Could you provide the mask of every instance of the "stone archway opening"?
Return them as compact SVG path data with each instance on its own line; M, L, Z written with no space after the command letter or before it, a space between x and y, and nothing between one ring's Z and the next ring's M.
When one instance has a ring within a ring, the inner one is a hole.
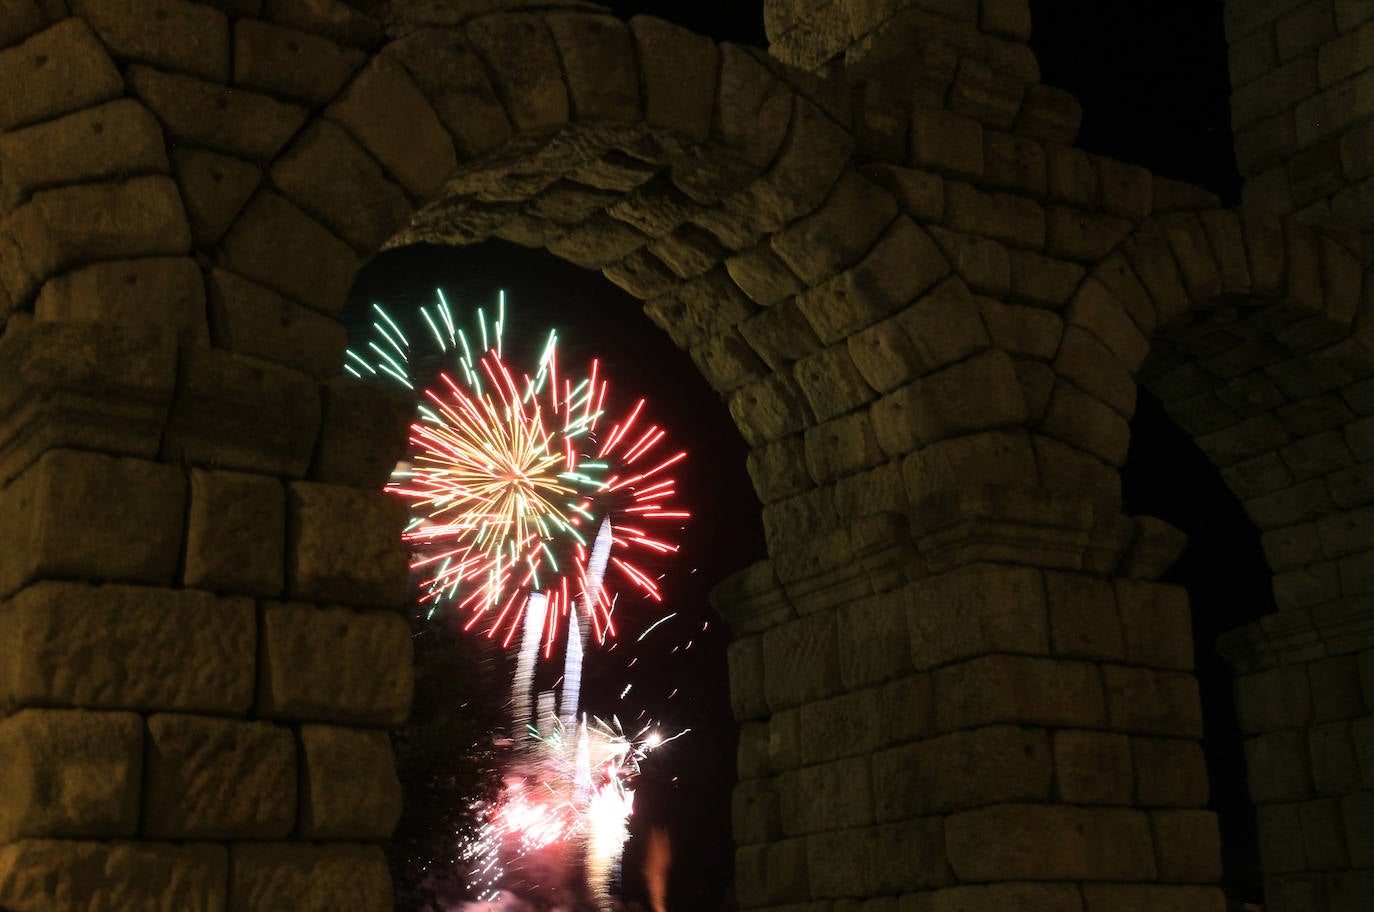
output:
M622 868L623 896L647 906L644 864L648 832L657 827L668 832L670 855L669 908L719 908L732 884L730 797L735 781L737 729L730 710L726 653L728 628L710 606L710 589L725 576L765 556L756 497L744 468L747 450L720 397L705 382L692 359L640 314L641 303L597 274L545 253L496 240L462 247L421 244L387 249L362 268L340 317L353 347L373 338L371 302L379 302L398 317L443 290L456 315L468 318L479 305L491 313L499 289L506 291L509 347L542 340L546 329L558 328L566 368L596 356L619 398L646 396L655 419L689 455L676 483L694 519L674 538L681 550L664 563L664 604L627 605L624 636L588 654L583 687L588 713L607 718L616 713L626 726L656 719L668 732L691 731L648 765L636 784L635 814ZM450 616L416 626L417 686L412 721L399 731L398 773L409 801L389 857L398 895L412 901L434 890L462 891L463 864L450 865L451 877L417 870L417 865L451 861L425 854L446 845L440 833L418 831L462 818L462 812L439 814L419 803L439 797L450 802L468 800L480 777L470 762L431 752L429 747L473 735L477 749L492 764L489 735L506 727L502 651L474 633L454 633L466 618ZM671 614L650 643L635 643L639 630ZM478 669L453 669L454 661L476 662ZM445 713L454 715L447 729L440 720Z

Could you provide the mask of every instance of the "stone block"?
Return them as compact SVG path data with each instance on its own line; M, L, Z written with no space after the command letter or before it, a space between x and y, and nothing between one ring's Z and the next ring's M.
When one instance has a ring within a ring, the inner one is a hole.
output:
M1117 612L1113 590L1109 582L1078 574L1046 571L1045 576L1052 650L1055 655L1073 658L1119 661L1124 657L1123 626Z
M950 111L972 117L981 123L997 129L1010 130L1016 121L1025 88L1024 81L1005 74L970 56L963 56L959 60L954 82L949 88L946 103Z
M1004 430L973 434L947 439L922 448L908 455L903 462L903 473L906 489L910 502L919 504L926 500L965 487L981 485L1017 485L1036 474L1036 458L1027 434L1020 430Z
M0 511L6 529L25 530L16 536L25 545L0 552L0 593L9 594L30 581L47 578L90 579L171 585L175 573L184 529L185 478L177 467L142 460L118 458L69 450L49 450L0 495Z
M217 259L219 265L288 296L327 316L335 316L344 304L360 261L358 254L344 241L283 196L265 190L257 193L241 212L222 241Z
M258 20L245 18L237 21L234 28L234 84L317 105L326 104L332 100L366 58L366 54L356 49L341 47L327 38Z
M1043 248L1045 241L1045 213L1041 206L1033 201L1017 194L980 192L964 182L951 181L946 184L946 200L944 210L944 223L947 228L993 239L1014 247L1038 250Z
M851 170L842 175L824 204L814 213L799 220L774 236L771 241L773 250L795 274L814 286L860 261L896 217L896 204L889 193Z
M49 24L43 9L33 0L17 0L6 9L5 17L0 20L0 48L9 48L19 43L29 36L46 28Z
M203 250L213 250L260 184L262 174L257 166L237 158L201 149L178 147L171 151L172 162L187 214L196 247Z
M405 68L452 137L459 156L465 159L475 158L504 142L511 134L510 122L496 95L483 63L460 31L425 27L390 43L386 52Z
M983 171L983 143L982 126L976 118L932 108L921 107L912 112L909 137L908 162L913 166L940 174L972 180L980 179Z
M382 848L374 845L240 842L230 845L229 912L257 912L264 909L290 909L296 912L330 912L346 908L355 912L390 912L394 903L391 881Z
M1351 78L1324 89L1298 102L1295 112L1299 145L1305 147L1341 133L1374 113L1374 69L1365 69ZM1311 58L1299 58L1294 64Z
M1261 119L1264 115L1298 105L1316 93L1318 88L1317 69L1317 54L1310 53L1292 60L1260 76L1251 82L1238 88L1233 92L1230 100L1233 126L1240 128Z
M152 257L94 263L62 274L44 283L35 303L35 317L38 321L62 323L146 323L172 328L182 342L204 344L208 339L205 290L199 268L191 258Z
M1321 799L1313 801L1307 801L1298 805L1298 814L1308 870L1327 870L1347 868L1349 863L1339 805L1335 799Z
M944 366L959 361L991 344L981 313L963 282L952 279L944 282L897 315L850 337L850 350L860 371L871 386L882 392L890 392L910 380Z
M408 715L413 687L412 649L406 620L393 612L361 612L346 608L323 608L297 603L264 603L260 615L261 624L257 712L264 717L359 724L397 725Z
M282 838L293 829L296 819L297 789L296 783L297 763L294 738L289 730L273 724L184 715L153 715L147 720L146 789L143 800L142 832L155 838Z
M806 737L800 740L798 754L803 765L819 764L856 756L866 756L886 741L878 688L868 688L822 701L803 705L800 709L799 730L806 733Z
M640 114L638 66L630 36L624 23L614 17L573 13L555 13L545 17L545 21L559 49L568 83L573 116L580 119L637 120Z
M767 365L775 370L782 370L796 361L820 349L821 342L794 299L789 298L761 311L740 325L739 332Z
M1153 177L1147 169L1138 165L1119 162L1109 158L1098 156L1095 160L1101 194L1101 203L1106 212L1138 223L1148 216L1153 208Z
M412 208L404 192L384 174L380 165L341 127L331 121L320 119L311 124L274 163L270 174L273 184L286 196L358 250L367 253L375 252L409 217Z
M300 305L270 289L223 269L212 269L206 277L211 333L216 346L247 357L264 360L318 378L332 378L339 374L346 340L344 328L339 322Z
M1222 878L1220 838L1216 814L1212 811L1190 810L1167 810L1150 812L1150 823L1154 838L1155 855L1159 881L1167 883L1213 884Z
M7 211L37 191L63 185L134 175L168 173L167 155L160 127L147 109L132 100L122 99L0 135L0 205Z
M1118 470L1094 456L1052 438L1037 435L1032 438L1033 456L1040 483L1051 492L1077 496L1088 495L1114 510L1119 510L1121 502L1121 478ZM1042 415L1050 393L1046 387L1038 410L1032 409L1032 416ZM1044 365L1037 365L1050 374L1046 383L1053 385L1052 369ZM1004 482L1010 484L1021 484L1028 475L1021 475L1014 481ZM1027 390L1027 377L1021 376L1023 390ZM1028 402L1038 391L1026 391ZM1119 572L1126 574L1124 562ZM1027 368L1019 368L1018 375L1022 374ZM1142 550L1139 555L1144 556L1146 552Z
M345 840L373 840L389 838L401 815L402 796L389 734L383 731L370 731L324 725L302 725L300 729L301 793L299 832L307 839Z
M908 219L898 217L860 263L830 281L797 296L797 303L823 342L841 341L916 300L949 273L949 266L928 235Z
M803 289L803 284L766 243L749 250L727 259L724 264L731 278L754 302L765 307L777 305Z
M302 374L219 350L201 349L184 354L176 393L162 445L164 458L209 468L222 468L299 478L306 474L320 421L318 389L314 383Z
M1260 857L1266 871L1273 875L1305 870L1306 866L1299 812L1300 803L1264 805L1256 808L1256 812Z
M1128 235L1134 226L1130 221L1114 216L1096 214L1073 208L1051 205L1045 209L1046 227L1045 254L1067 260L1091 264L1099 262L1115 249Z
M839 661L842 684L849 690L881 683L910 671L912 667L904 597L900 589L842 606L839 610Z
M770 713L764 689L763 640L761 636L751 636L736 639L727 649L732 710L737 720L766 718Z
M1347 654L1314 661L1307 665L1314 708L1314 721L1322 722L1353 719L1366 713L1369 707L1362 695L1357 655Z
M1067 91L1043 84L1037 83L1028 86L1013 131L1021 135L1049 142L1072 144L1077 136L1082 117L1082 109L1077 99Z
M1197 682L1192 674L1121 666L1105 665L1101 668L1106 699L1108 723L1113 730L1141 734L1200 737L1202 732L1201 706Z
M732 394L728 400L728 406L736 425L749 445L756 446L797 433L809 424L808 405L789 377L775 374L756 383L748 385Z
M866 755L786 772L777 777L782 829L788 837L869 824L873 823L873 787L870 776L870 760Z
M1129 443L1129 426L1126 419L1100 400L1082 391L1070 383L1061 380L1054 385L1042 426L1045 433L1086 452L1093 454L1111 466L1118 467L1124 463Z
M764 778L770 775L773 771L769 754L769 725L765 722L745 722L740 725L740 734L737 752L737 774L741 782L747 782Z
M1156 869L1147 814L1137 810L1006 804L952 815L946 819L946 838L950 865L962 882L1010 878L1021 880L1104 880L1135 881L1154 880Z
M309 482L293 482L288 490L287 590L292 597L371 607L397 607L404 601L407 581L408 557L400 535L405 523L406 507L400 499L384 493Z
M184 72L223 84L229 81L229 29L227 19L223 12L204 5L180 0L156 0L150 3L141 3L136 0L71 0L72 13L85 19L110 51L117 57L150 63L170 70Z
M963 234L932 226L929 232L957 274L966 282L969 289L975 293L1001 299L1009 293L1011 280L1010 252L1000 243L973 235Z
M856 369L847 345L842 342L798 361L792 372L798 387L807 398L818 421L825 421L860 407L873 399L875 394Z
M785 623L764 632L763 639L764 689L769 710L776 711L841 693L838 641L835 616L827 612Z
M1131 805L1134 800L1135 786L1130 739L1126 736L1101 732L1066 730L1053 732L1054 799L1069 804L1096 805Z
M1048 185L1048 200L1053 203L1063 203L1080 209L1092 211L1099 208L1100 192L1095 158L1080 149L1064 145L1050 144L1046 146Z
M352 378L339 377L321 387L323 409L320 433L310 474L311 480L334 485L348 485L361 488L377 488L385 482L405 453L409 426L414 414L414 405L411 399L381 387L364 383Z
M1127 662L1153 668L1191 671L1193 667L1194 649L1192 634L1191 613L1186 590L1182 587L1153 582L1130 580L1116 580L1115 585L1117 604L1122 626Z
M1197 886L1139 884L1083 884L1084 912L1225 912L1229 901L1220 888L1213 886L1202 887Z
M10 215L9 231L22 252L23 264L32 278L40 281L50 276L93 261L163 255L174 256L189 253L192 240L176 186L167 176L145 176L114 183L87 184L41 191ZM25 297L37 282L27 287L10 288L15 297ZM101 218L91 219L92 212L100 212Z
M804 444L800 435L767 444L751 451L747 461L747 469L760 500L767 505L804 492L814 485L807 468Z
M1043 585L1040 575L1035 569L986 564L963 568L928 578L906 590L906 607L911 657L915 667L922 671L993 652L1048 654L1048 624Z
M0 653L7 671L0 681L0 710L22 706L63 706L102 709L175 710L243 714L252 702L256 635L253 605L248 599L217 598L207 593L113 585L94 586L67 582L45 582L23 589L0 608Z
M430 199L457 168L457 161L453 143L434 111L403 67L387 57L378 56L368 63L326 111L326 116L339 123L358 140L414 199Z
M1004 304L992 298L978 296L977 301L994 347L1002 349L1014 356L1023 356L1045 361L1051 360L1059 349L1064 330L1062 319L1056 314L1043 308L1013 304Z
M756 780L737 784L732 792L731 813L732 828L735 844L739 846L757 845L781 839L783 835L780 818L778 795L771 781L767 782Z
M1137 804L1146 807L1169 807L1184 808L1203 807L1208 803L1209 789L1205 761L1201 746L1197 741L1134 736L1130 738Z
M262 5L261 15L268 20L323 36L340 43L371 50L384 43L386 36L382 25L375 17L375 7L372 15L337 0L234 0L227 0L230 6L249 7L239 10L245 14L253 14L257 6ZM214 0L222 5L225 0Z
M629 25L636 47L643 89L645 120L652 124L673 130L694 141L703 141L709 136L715 102L719 52L714 42L661 19L642 15L631 18Z
M1314 726L1307 732L1313 780L1317 795L1338 795L1359 789L1360 770L1348 722L1337 722Z
M1374 865L1374 792L1362 791L1344 796L1341 800L1341 809L1346 837L1350 863L1354 868L1368 868Z
M22 43L0 52L0 84L23 85L26 91L11 93L0 105L0 132L54 118L116 98L123 92L123 80L105 49L84 19L70 18L32 36Z
M201 843L91 842L65 840L25 840L0 847L0 902L10 908L32 909L36 912L63 912L70 909L95 910L141 909L186 912L224 912L227 859L225 846Z
M1042 256L1031 251L1009 250L1010 277L1009 300L1013 302L1059 310L1079 286L1084 276L1083 266Z
M252 161L270 161L305 122L308 113L304 107L279 101L265 95L135 64L128 68L125 76L130 91L156 115L170 144L208 148Z
M561 62L554 42L546 27L537 16L519 15L482 17L468 25L466 35L488 68L495 89L516 132L561 126L569 120L569 101L561 73Z
M944 182L941 177L933 173L881 163L871 163L860 166L860 173L882 186L892 195L898 206L898 210L919 224L938 223L942 220L944 209ZM989 134L999 136L1006 134Z
M1101 727L1105 721L1102 681L1096 666L1090 664L1021 656L991 655L939 669L934 674L934 685L941 698L936 708L938 729L945 732L985 725L1002 723L1074 727Z
M280 597L284 584L285 518L285 494L279 479L236 472L216 472L194 469L190 470L190 490L184 582L187 586L217 592Z
M1246 761L1251 798L1257 803L1301 800L1310 797L1312 790L1310 778L1310 760L1306 734L1299 731L1278 731L1248 739L1245 743Z
M876 753L872 756L873 785L878 822L903 820L1003 802L1042 802L1050 799L1053 772L1048 734L1040 730L1003 726L994 726L956 733Z
M0 721L0 820L0 841L47 837L113 837L133 835L138 827L143 765L143 724L137 714L68 710L25 709Z
M1005 352L994 350L973 357L925 377L877 401L873 407L874 422L880 444L889 455L901 455L915 450L919 446L959 435L1018 425L1027 419L1027 407L1010 358Z

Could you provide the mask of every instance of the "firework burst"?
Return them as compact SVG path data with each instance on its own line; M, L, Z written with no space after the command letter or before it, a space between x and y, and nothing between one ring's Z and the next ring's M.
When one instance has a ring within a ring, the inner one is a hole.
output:
M588 633L600 643L616 633L616 592L633 590L658 603L662 598L655 575L639 562L676 552L666 532L690 516L672 505L676 492L671 471L686 455L668 448L665 431L648 418L645 400L639 399L613 421L614 397L596 359L582 376L559 371L557 332L549 332L531 371L516 369L503 352L504 293L493 322L478 308L476 337L462 331L441 292L437 304L417 309L423 337L446 366L427 386L418 365L424 360L396 320L375 304L374 336L363 353L348 351L348 371L398 382L421 396L418 418L411 428L411 457L395 473L388 489L410 502L412 519L405 533L431 612L448 602L469 616L465 625L509 645L520 629L530 592L542 592L547 599L542 640L546 658L572 612L582 611ZM609 529L608 549L594 547L598 529Z

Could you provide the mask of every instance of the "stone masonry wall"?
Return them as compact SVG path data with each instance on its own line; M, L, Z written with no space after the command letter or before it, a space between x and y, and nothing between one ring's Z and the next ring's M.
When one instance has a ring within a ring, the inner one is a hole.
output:
M391 901L378 846L394 825L396 784L384 729L404 718L411 684L397 506L379 491L403 441L408 404L338 377L343 337L334 319L360 262L385 243L506 241L549 250L624 287L693 359L747 440L771 557L724 582L714 597L738 636L730 651L732 698L743 725L735 815L740 903L748 909L1103 912L1218 911L1216 825L1206 805L1186 594L1154 582L1182 548L1179 534L1157 519L1120 515L1120 478L1138 381L1148 384L1223 470L1266 538L1283 613L1232 638L1237 662L1311 661L1312 723L1348 722L1353 746L1365 736L1344 658L1368 650L1369 472L1371 253L1363 235L1220 206L1205 192L1072 147L1078 105L1034 80L994 79L975 51L1000 48L969 4L944 4L954 31L888 4L865 40L891 50L928 31L929 68L901 50L847 62L844 82L642 16L624 24L582 3L405 3L381 24L333 0L15 0L0 6L0 83L28 89L0 95L0 574L0 907L10 912L123 909L381 912ZM1257 717L1252 755L1264 805L1321 799L1299 816L1305 868L1274 872L1278 882L1319 882L1324 892L1274 908L1352 910L1367 870L1351 836L1332 852L1331 807L1357 806L1368 779L1313 774L1293 757L1309 719Z
M1225 15L1233 90L1231 107L1237 159L1245 184L1245 202L1257 208L1284 214L1297 213L1305 222L1349 224L1374 233L1374 5L1364 0L1226 0Z

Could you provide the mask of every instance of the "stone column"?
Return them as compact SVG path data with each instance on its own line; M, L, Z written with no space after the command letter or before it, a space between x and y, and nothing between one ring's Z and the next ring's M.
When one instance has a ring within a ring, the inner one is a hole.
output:
M1348 225L1374 232L1374 4L1358 0L1225 0L1225 24L1230 53L1232 127L1247 205L1282 214L1293 213L1310 222Z
M401 810L388 729L405 719L412 689L409 627L401 612L408 572L399 534L405 510L380 490L404 445L411 404L341 378L342 332L332 321L352 278L346 267L293 300L192 254L222 235L247 193L230 203L244 174L260 180L256 165L224 155L175 149L176 180L158 119L124 94L125 78L90 23L124 51L141 50L109 3L81 3L90 19L66 18L65 5L7 1L0 9L0 159L4 164L0 227L0 851L0 908L29 912L99 909L257 910L392 909L391 885L381 849ZM227 66L230 23L213 7L174 3L177 24L200 41L191 60L181 42L156 59L170 67L213 70ZM243 219L305 237L314 222L270 197ZM195 81L131 66L129 78ZM234 103L266 104L255 92L236 90ZM206 96L188 92L184 114Z
M973 485L933 497L913 509L911 525L895 513L873 516L735 577L716 591L718 607L740 635L730 652L732 693L741 730L735 810L740 900L743 908L823 908L826 901L871 898L908 912L1024 908L1057 912L1221 912L1217 821L1209 810L1187 596L1183 590L1154 581L1180 551L1180 536L1155 519L1130 520L1100 502L1031 489Z
M1286 609L1224 636L1222 650L1238 671L1235 688L1239 721L1245 734L1250 793L1256 805L1268 910L1283 912L1365 909L1374 895L1374 609L1357 599L1310 609Z

